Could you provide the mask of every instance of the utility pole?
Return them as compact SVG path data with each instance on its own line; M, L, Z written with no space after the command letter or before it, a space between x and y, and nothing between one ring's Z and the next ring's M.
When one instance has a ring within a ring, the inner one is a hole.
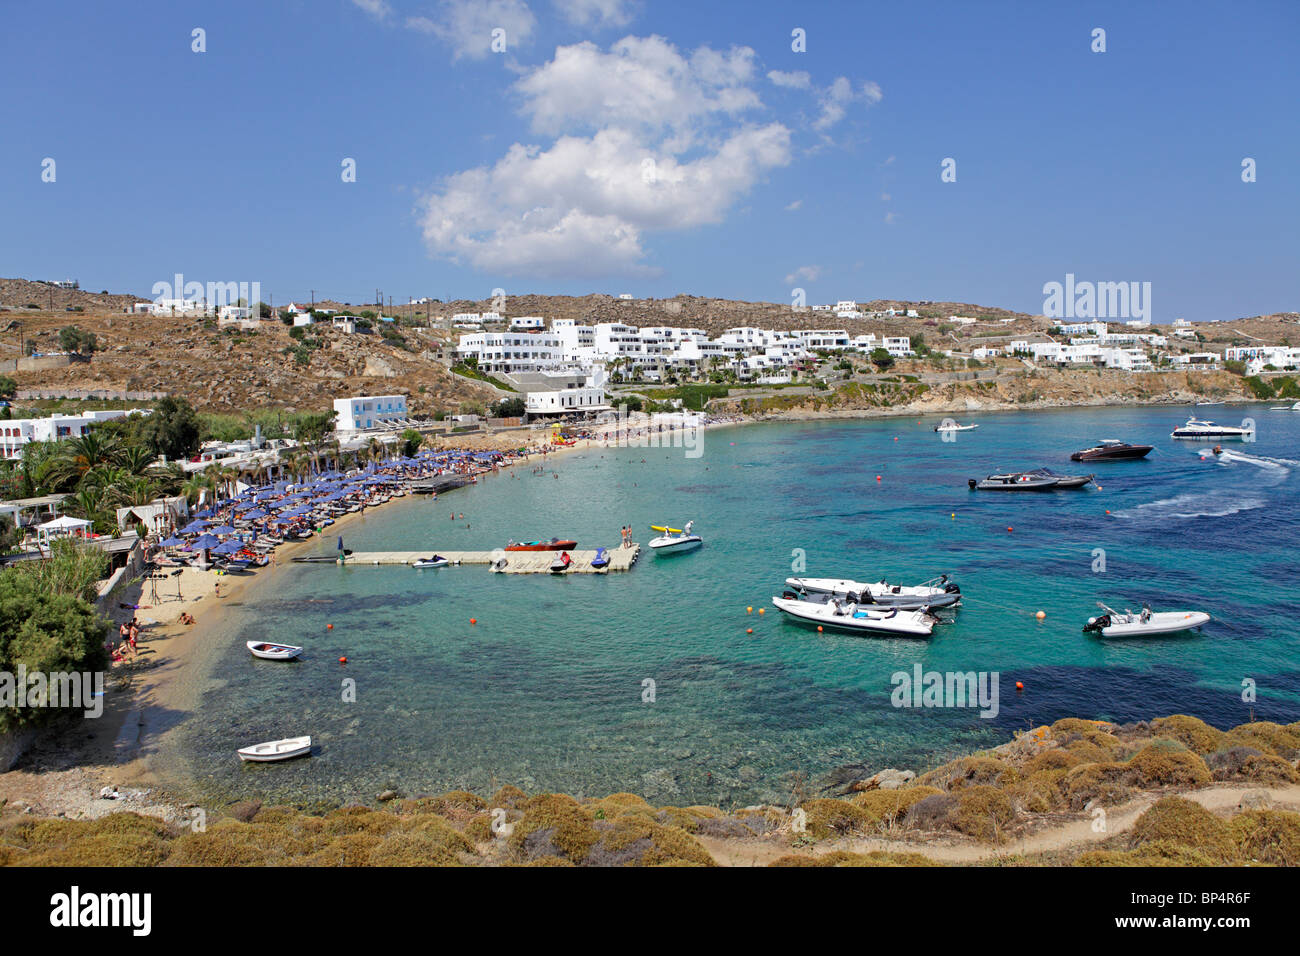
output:
M311 311L315 311L314 289L310 289L311 303Z

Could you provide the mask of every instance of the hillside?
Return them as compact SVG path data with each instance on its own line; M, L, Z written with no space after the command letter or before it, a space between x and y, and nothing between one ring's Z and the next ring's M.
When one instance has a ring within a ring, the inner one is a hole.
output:
M11 374L21 388L56 397L85 391L184 393L201 410L226 411L271 406L293 409L325 408L333 398L358 394L406 393L416 416L457 409L464 403L482 404L500 396L493 389L449 373L448 347L460 333L447 321L453 313L491 311L491 299L387 308L400 318L400 340L316 327L297 340L281 322L266 321L255 331L240 331L197 318L133 315L124 311L141 297L59 289L42 282L0 278L0 360L19 356L20 343L46 353L59 351L58 330L70 324L96 334L98 349L92 362ZM859 303L864 310L917 309L918 318L845 320L826 312L796 311L786 303L750 302L682 295L667 299L622 300L609 295L549 296L527 294L506 298L506 314L575 319L584 323L617 321L636 326L674 325L701 328L714 336L735 325L781 329L846 328L851 334L922 335L931 347L962 350L1024 338L1042 341L1055 323L1049 319L969 303L886 300ZM1203 396L1233 397L1245 394L1239 380L1225 378L1133 381L1089 372L1036 372L1028 382L1019 361L996 364L997 394L984 395L993 385L944 385L926 398L935 407L984 407L1000 402L1027 407L1101 401L1184 401ZM1221 350L1225 345L1300 341L1300 316L1291 313L1195 325L1204 341L1171 339L1171 351ZM851 395L832 402L842 412L880 406L878 397L857 400ZM357 313L368 306L319 300L317 306ZM946 320L955 315L979 318L979 324L958 327ZM924 365L899 368L924 374Z

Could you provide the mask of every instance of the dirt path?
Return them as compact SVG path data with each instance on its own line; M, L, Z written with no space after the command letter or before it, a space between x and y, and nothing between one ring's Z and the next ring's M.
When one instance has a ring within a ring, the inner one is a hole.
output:
M1166 793L1146 793L1125 804L1106 810L1105 830L1095 830L1092 816L1082 816L1046 826L996 847L960 837L927 835L923 840L917 834L909 838L863 837L824 841L812 847L793 850L780 836L775 840L733 840L704 837L695 837L721 866L766 866L782 856L795 855L819 856L838 851L865 853L876 851L918 854L939 863L959 865L981 863L1007 858L1043 854L1086 851L1089 846L1130 830L1138 817ZM1247 793L1264 795L1270 808L1300 811L1300 785L1267 788L1249 784L1220 784L1178 794L1214 812L1236 811Z

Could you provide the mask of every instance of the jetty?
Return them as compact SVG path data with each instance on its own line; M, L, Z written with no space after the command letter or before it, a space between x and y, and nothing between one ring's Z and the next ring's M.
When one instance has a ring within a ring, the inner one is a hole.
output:
M499 569L499 573L516 574L535 574L550 573L550 566L559 552L555 551L455 551L439 549L435 552L453 565L493 565L504 557L505 565ZM409 565L419 560L429 558L435 551L426 550L417 552L403 551L354 551L331 559L328 553L294 560L299 562L322 565L339 564L350 566ZM580 573L598 574L630 571L640 556L640 544L634 544L629 547L610 548L605 551L610 563L604 568L593 568L591 562L597 554L596 550L568 550L572 562L565 574ZM440 574L443 569L427 569L428 574Z

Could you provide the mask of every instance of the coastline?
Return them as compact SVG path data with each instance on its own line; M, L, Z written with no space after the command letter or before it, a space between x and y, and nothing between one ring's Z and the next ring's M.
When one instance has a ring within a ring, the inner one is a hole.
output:
M68 743L71 734L48 734L33 747L33 754L20 768L0 776L0 797L18 800L47 815L95 816L121 807L94 797L102 785L139 791L169 808L162 815L171 819L182 811L192 777L184 754L177 745L177 727L194 716L218 656L231 646L221 635L232 604L255 602L263 588L273 583L280 572L278 561L304 551L302 547L280 546L274 563L246 577L185 569L179 579L184 599L175 599L171 580L158 582L159 604L138 612L143 623L140 662L113 669L111 683L126 682L128 686L107 696L108 705L85 742ZM776 422L910 417L919 413L915 408L848 410L841 413L742 416L706 424L705 430ZM562 459L563 454L621 447L615 439L582 438L569 445L541 448L499 470ZM339 517L327 530L306 541L286 543L314 549L357 526L372 509ZM148 582L134 582L121 599L140 604ZM512 439L527 433L504 432L492 437L514 449L526 444ZM72 794L59 777L48 777L50 770L78 780L79 793ZM198 621L192 627L175 623L182 609ZM985 411L1046 412L1022 406ZM118 611L113 623L130 616L131 611Z

